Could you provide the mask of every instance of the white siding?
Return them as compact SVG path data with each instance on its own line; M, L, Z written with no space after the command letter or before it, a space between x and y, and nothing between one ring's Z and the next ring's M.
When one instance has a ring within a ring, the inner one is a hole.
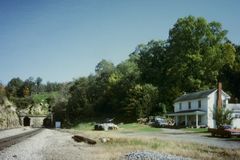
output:
M215 106L214 108L215 105L216 107L216 102L217 96L216 92L214 92L208 96L208 103L207 118L207 123L208 127L213 128L217 127L216 126L216 123L214 119L213 118L213 114Z
M208 117L207 116L208 120L208 127L212 128L216 128L216 122L213 118L213 115L215 110L217 106L217 91L216 91L212 93L208 96L208 115L207 113ZM222 101L224 102L226 99L226 106L228 103L228 98L224 95L226 94L222 94Z
M207 103L208 105L207 100L207 98L203 98L201 99L197 99L186 101L176 102L174 105L174 112L184 111L189 110L194 110L198 109L202 110L207 111ZM198 101L201 101L201 108L198 108ZM188 108L188 103L191 102L191 109ZM181 111L179 107L181 102L182 106Z
M234 119L232 123L232 125L235 129L236 128L240 129L240 118L236 118L238 119Z
M232 115L234 118L232 122L232 126L235 128L240 128L240 104L229 104L227 105L227 109L228 109L233 111L233 115Z

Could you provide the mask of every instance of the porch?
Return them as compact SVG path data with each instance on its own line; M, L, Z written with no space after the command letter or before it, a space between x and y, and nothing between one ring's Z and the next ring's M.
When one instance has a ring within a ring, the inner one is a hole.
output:
M201 126L207 126L206 117L206 111L200 110L187 110L185 111L181 111L169 114L167 115L175 118L175 122L176 126L180 126L193 127L199 128Z

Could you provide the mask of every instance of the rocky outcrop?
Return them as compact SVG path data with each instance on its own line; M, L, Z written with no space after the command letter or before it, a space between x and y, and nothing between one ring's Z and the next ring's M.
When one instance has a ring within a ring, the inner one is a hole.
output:
M19 115L47 115L48 113L47 107L43 105L39 104L32 104L34 105L30 105L24 109L22 109L18 111Z
M6 97L2 97L2 103L0 105L0 129L15 128L20 126L19 119L18 114L17 116L16 108Z

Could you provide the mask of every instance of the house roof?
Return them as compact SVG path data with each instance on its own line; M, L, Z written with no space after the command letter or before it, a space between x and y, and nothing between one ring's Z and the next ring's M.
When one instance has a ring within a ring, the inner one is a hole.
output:
M174 102L184 101L203 98L209 97L207 96L214 92L218 90L216 89L211 89L209 90L196 92L190 93L185 94L177 98ZM226 97L230 98L230 96L223 91L222 92Z
M196 92L185 94L177 98L174 102L185 101L195 99L205 98L209 95L215 91L217 90L215 89L210 89L212 90L202 91Z

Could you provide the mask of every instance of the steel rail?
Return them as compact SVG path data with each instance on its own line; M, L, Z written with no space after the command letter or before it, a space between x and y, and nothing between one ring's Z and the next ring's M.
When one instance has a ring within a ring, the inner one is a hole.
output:
M43 130L42 128L38 128L38 129L32 131L21 133L20 134L8 137L7 137L0 139L0 150L2 150L7 147L11 147L10 146L20 142L39 133Z

